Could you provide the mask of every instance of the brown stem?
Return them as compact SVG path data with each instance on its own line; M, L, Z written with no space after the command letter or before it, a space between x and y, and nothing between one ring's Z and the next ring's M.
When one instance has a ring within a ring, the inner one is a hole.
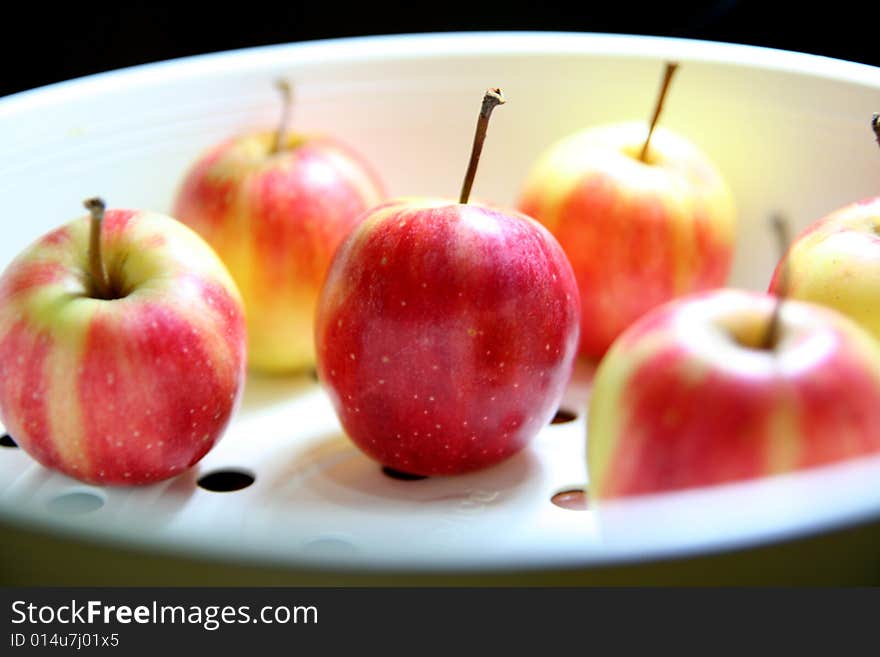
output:
M487 90L484 96L476 128L469 164L463 183L458 203L466 204L469 199L487 130L490 117L493 110L496 106L506 103L500 88L492 88Z
M101 230L106 207L104 202L99 196L84 200L84 205L91 215L90 232L90 240L88 254L89 273L91 278L92 286L91 294L97 298L110 299L110 286L101 251Z
M663 79L650 123L649 131L640 153L639 159L643 162L647 162L650 141L661 114L672 78L680 65L676 62L667 62Z
M776 298L773 310L765 334L762 346L763 349L772 350L778 342L781 309L788 292L788 263L785 257L790 242L788 221L782 216L778 214L773 216L771 221L777 242L777 248L780 256L781 268L779 275L779 283L776 287Z
M871 124L872 129L874 133L876 141L880 146L880 113L874 113L872 117Z
M285 79L280 79L276 81L276 86L282 95L282 106L281 115L278 128L275 135L275 139L269 154L274 154L283 150L285 146L293 94L291 85Z

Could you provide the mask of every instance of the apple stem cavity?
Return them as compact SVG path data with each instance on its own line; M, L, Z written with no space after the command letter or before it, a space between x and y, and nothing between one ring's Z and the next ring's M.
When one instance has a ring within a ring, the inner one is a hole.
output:
M276 80L276 87L280 92L282 96L282 104L281 115L278 128L275 135L275 139L269 154L275 154L280 152L285 149L286 138L291 109L293 102L293 92L292 87L289 82L283 79Z
M663 79L650 123L648 134L640 152L639 159L642 163L647 163L650 142L663 108L672 79L679 66L678 62L667 62Z
M91 296L102 299L108 299L112 297L110 284L101 252L101 232L106 206L104 201L98 197L94 197L84 200L84 206L91 214L90 231L90 239L88 253L89 274L91 279Z
M506 102L500 88L489 88L484 96L476 128L469 164L463 183L458 203L466 204L469 199L487 130L490 117L495 107Z
M782 268L780 272L780 284L777 288L775 304L761 346L764 350L772 350L778 345L781 309L788 292L788 262L784 259L790 243L788 221L782 216L778 214L772 217L771 224L777 240L777 246L782 264Z
M871 126L875 136L878 146L880 146L880 113L874 113L871 120Z

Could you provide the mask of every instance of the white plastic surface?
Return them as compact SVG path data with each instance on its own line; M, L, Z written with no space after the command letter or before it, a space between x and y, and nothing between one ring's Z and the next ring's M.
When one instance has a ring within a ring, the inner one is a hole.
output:
M0 196L4 206L0 266L43 232L80 214L82 198L100 193L112 205L168 211L180 176L203 149L235 132L275 122L278 109L273 80L282 75L297 83L295 123L299 130L333 132L372 159L395 195L455 195L465 166L480 96L487 86L502 86L509 103L494 115L474 192L475 197L512 204L531 162L551 141L593 124L648 116L665 58L682 62L662 123L688 136L708 153L731 183L739 208L740 234L732 284L765 289L775 260L765 221L773 211L783 211L799 228L846 202L879 193L880 158L867 121L880 104L880 69L793 53L701 42L610 36L532 33L369 38L269 47L162 63L65 83L0 100ZM554 493L585 483L585 413L588 391L580 372L563 406L579 412L575 422L547 426L527 450L499 466L466 476L409 481L392 480L347 441L320 386L309 378L249 379L243 406L222 441L197 467L174 480L145 488L95 488L43 469L20 450L0 447L0 516L8 521L191 555L212 554L249 562L368 569L394 567L418 570L575 567L625 559L645 559L730 548L819 531L880 515L880 458L870 458L798 474L710 489L642 498L587 511L564 510L549 502ZM231 493L208 492L195 485L200 475L223 468L244 469L257 477L253 486ZM79 501L99 508L78 514L57 499L79 491Z

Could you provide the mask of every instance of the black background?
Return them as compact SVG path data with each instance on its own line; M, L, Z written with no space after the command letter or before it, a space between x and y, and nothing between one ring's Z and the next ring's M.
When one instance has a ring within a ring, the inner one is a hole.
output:
M661 35L744 43L808 52L880 66L877 12L871 3L838 2L806 3L779 3L739 0L640 3L617 0L581 0L577 2L445 2L441 0L384 4L362 0L320 0L277 2L257 0L164 4L145 2L118 2L104 6L79 2L50 3L22 0L7 2L0 9L0 96L87 74L177 57L261 45L336 37L416 32L476 30L558 30Z

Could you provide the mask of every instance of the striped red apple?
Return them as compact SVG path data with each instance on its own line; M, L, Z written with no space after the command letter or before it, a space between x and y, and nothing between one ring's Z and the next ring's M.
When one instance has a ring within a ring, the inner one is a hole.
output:
M605 499L719 484L787 472L880 452L880 345L850 319L828 308L792 300L780 305L771 295L733 290L719 290L675 300L645 315L619 338L600 364L595 379L588 419L588 461L591 497ZM775 332L768 333L774 310L778 312Z
M570 376L577 345L579 304L572 270L556 240L538 223L519 213L467 202L490 111L501 101L499 90L490 90L484 99L468 171L459 201L429 198L398 199L371 210L338 250L321 294L316 331L319 374L347 434L369 456L392 469L414 475L456 474L480 469L502 461L523 448L553 416Z
M543 154L529 173L519 202L519 209L544 224L560 242L570 260L578 282L582 304L580 355L597 361L622 331L648 310L678 296L723 285L728 277L734 248L735 216L731 192L715 167L695 145L671 131L655 127L675 65L670 66L650 126L640 122L599 126L563 139Z
M195 233L170 217L150 212L114 209L104 212L102 202L94 198L88 203L93 216L74 220L37 240L8 265L0 278L0 419L19 445L41 464L83 481L98 484L149 484L178 474L200 460L221 436L238 402L244 382L246 336L243 309L236 286L218 257Z
M335 249L365 211L385 198L382 184L364 159L340 141L323 135L308 135L286 130L285 124L290 102L290 90L284 83L285 101L281 127L276 131L258 131L239 135L211 148L192 167L181 184L172 214L195 230L215 249L231 272L244 298L249 339L248 354L250 368L266 372L296 372L314 366L314 315L319 291Z

